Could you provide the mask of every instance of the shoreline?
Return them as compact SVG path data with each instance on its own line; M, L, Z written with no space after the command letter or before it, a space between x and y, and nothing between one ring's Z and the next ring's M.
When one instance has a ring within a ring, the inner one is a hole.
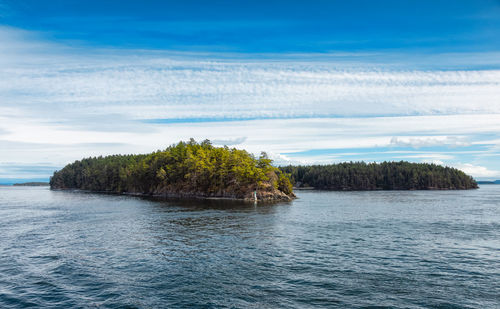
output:
M293 189L295 191L336 191L340 192L359 191L462 191L479 189L479 186L472 188L436 188L414 189L397 188L387 189L380 188L368 189L359 189L337 188L326 188L306 187L302 188L300 187L296 188L295 186Z
M255 200L252 198L242 198L222 196L208 196L193 194L168 193L162 194L152 194L129 192L100 191L88 190L73 188L50 188L51 191L66 191L70 192L93 193L103 194L132 196L141 197L157 198L172 199L183 199L190 200L188 199L209 200L234 201L249 203L268 203L291 202L298 197L291 197L287 196L287 199L282 198L268 199L259 199Z

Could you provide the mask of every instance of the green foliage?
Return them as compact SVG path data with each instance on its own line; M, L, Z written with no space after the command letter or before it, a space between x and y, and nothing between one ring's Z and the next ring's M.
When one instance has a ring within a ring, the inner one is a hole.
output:
M319 189L340 190L409 190L414 189L418 190L427 189L466 189L477 188L477 184L475 180L458 169L431 164L419 163L402 162L384 162L379 164L375 163L355 162L326 165L298 166L288 166L280 168L282 171L291 175L296 187L307 186L311 186Z
M254 191L272 188L272 184L277 183L277 188L281 190L288 195L293 195L290 181L287 176L271 165L272 161L263 153L258 160L246 151L225 147L214 147L208 140L198 143L192 139L188 142L180 142L167 148L163 151L159 151L146 155L118 155L84 159L65 166L62 170L55 172L50 182L51 188L62 189L68 189L72 188L95 191L140 193L147 194L155 194L176 193L203 196L222 196L243 197Z
M288 195L292 194L293 192L293 186L290 180L290 175L282 172L280 173L279 174L277 184L277 189L283 192Z

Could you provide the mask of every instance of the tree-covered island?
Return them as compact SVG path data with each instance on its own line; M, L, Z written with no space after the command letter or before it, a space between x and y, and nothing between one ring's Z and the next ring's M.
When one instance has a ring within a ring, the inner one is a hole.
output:
M55 172L50 181L50 189L77 189L91 191L174 197L231 198L254 201L255 195L259 201L288 201L295 198L292 184L298 188L308 187L327 190L441 190L472 189L478 187L475 180L458 169L425 163L394 162L372 163L356 162L322 165L273 167L270 160L264 152L258 159L246 151L226 147L215 147L208 140L198 143L192 139L188 142L180 142L162 151L140 155L117 155L88 158L76 161Z
M478 188L476 181L470 176L457 169L434 164L420 163L413 163L402 161L398 162L367 163L363 162L353 162L325 165L295 166L287 166L279 168L284 172L291 175L295 187L309 187L317 189L332 190L452 190L473 189Z
M226 147L215 147L208 140L198 143L192 139L188 142L180 142L164 150L144 155L115 155L103 157L86 158L75 162L54 173L50 180L51 189L78 189L92 191L164 196L169 197L205 197L242 199L254 201L255 194L259 201L288 201L295 198L289 176L282 172L277 168L271 165L272 161L263 153L258 159L244 150Z

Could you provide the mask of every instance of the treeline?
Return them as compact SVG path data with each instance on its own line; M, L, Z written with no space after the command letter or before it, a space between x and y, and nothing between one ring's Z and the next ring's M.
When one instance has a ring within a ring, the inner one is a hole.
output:
M292 181L296 187L313 187L317 189L338 190L417 190L440 189L472 189L478 187L476 182L472 177L457 169L434 164L418 163L402 162L390 162L376 163L354 162L325 165L297 166L287 166L279 168L284 172L289 173L292 177Z
M271 165L272 161L263 153L258 159L243 150L225 147L214 147L208 140L198 143L192 139L188 142L180 142L164 150L145 155L115 155L103 157L96 157L80 160L66 166L61 170L54 173L50 180L51 189L76 189L122 193L128 193L181 196L216 197L224 197L252 199L256 190L258 199L264 200L289 199L294 197L289 176Z
M13 186L49 186L49 183L47 182L27 182L23 183L14 183Z

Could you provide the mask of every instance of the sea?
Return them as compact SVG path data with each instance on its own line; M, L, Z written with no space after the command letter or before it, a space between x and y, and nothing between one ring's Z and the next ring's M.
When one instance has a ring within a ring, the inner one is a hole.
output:
M299 191L293 202L275 204L247 203L224 200L164 200L127 196L51 190L47 187L0 187L0 308L338 308L500 308L500 185L481 185L480 189L461 191L387 191L363 192Z

